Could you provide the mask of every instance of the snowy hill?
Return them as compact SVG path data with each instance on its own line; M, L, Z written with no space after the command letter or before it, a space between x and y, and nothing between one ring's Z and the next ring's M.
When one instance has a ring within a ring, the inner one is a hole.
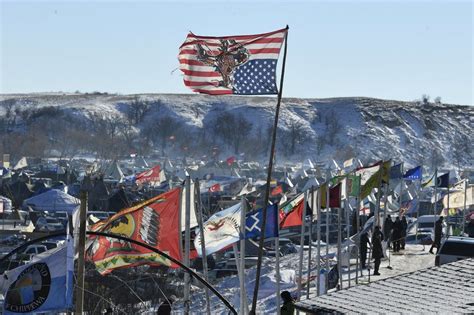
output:
M209 157L213 155L219 158L240 154L248 159L267 160L271 125L273 121L276 97L256 97L152 94L129 95L95 94L45 94L0 95L0 125L3 137L0 150L18 155L47 154L56 150L63 156L86 153L107 157L127 154L133 150L146 155L154 152L175 156ZM460 167L471 167L473 159L472 138L474 122L474 106L468 106L414 102L406 102L359 97L352 98L304 99L287 98L283 100L279 121L277 161L301 161L306 158L321 161L334 158L339 162L355 156L365 161L391 157L397 161L403 160L412 165L419 163L430 164L435 160L439 164L454 165ZM12 147L7 138L15 137L26 141L24 147L18 147L18 139ZM33 153L31 146L36 146ZM65 143L69 149L64 150Z

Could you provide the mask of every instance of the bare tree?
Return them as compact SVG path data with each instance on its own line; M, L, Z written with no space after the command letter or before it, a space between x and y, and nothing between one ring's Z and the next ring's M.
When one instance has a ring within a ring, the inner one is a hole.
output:
M239 153L239 149L243 142L248 136L252 129L252 124L244 116L240 114L236 115L230 113L224 112L218 115L214 121L214 133L220 138L227 144L233 148L235 154Z

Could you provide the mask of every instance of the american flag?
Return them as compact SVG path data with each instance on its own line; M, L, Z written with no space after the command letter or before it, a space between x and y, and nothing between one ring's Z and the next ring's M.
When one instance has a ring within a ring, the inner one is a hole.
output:
M180 63L180 68L184 75L184 84L196 92L215 95L229 94L260 95L277 94L276 75L276 70L279 54L288 29L283 29L264 34L217 37L199 36L189 33L184 43L181 45L178 58Z

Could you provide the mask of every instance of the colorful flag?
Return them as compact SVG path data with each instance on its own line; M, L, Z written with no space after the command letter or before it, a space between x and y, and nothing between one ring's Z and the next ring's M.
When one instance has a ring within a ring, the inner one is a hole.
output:
M278 186L273 189L272 188L271 195L274 196L284 193L283 192L283 190L281 185Z
M449 172L441 176L437 177L437 187L446 188L450 187L449 186Z
M421 180L422 178L422 168L421 166L417 166L417 167L411 169L406 172L403 177L404 179L413 180Z
M467 192L461 191L457 191L453 192L448 195L444 196L443 200L443 204L446 209L448 206L448 196L449 198L449 207L452 208L463 208L465 203L467 208L468 207L474 204L474 186L470 186L466 191ZM466 197L466 202L465 200Z
M451 188L452 191L464 191L467 187L468 184L467 179L463 179L454 184Z
M222 190L221 187L222 186L218 183L213 185L209 188L209 192L217 192Z
M246 226L245 237L246 239L253 238L259 238L261 234L262 220L263 209L258 209L258 210L250 212L246 214ZM265 238L278 237L278 206L275 204L267 207L267 211L265 233Z
M285 228L295 226L300 226L302 223L302 217L304 209L304 196L305 195L301 194L303 198L298 198L299 202L292 207L291 208L288 212L284 212L289 208L287 207L294 204L290 201L285 207L280 209L279 211L280 221L280 228Z
M277 94L276 77L276 69L281 47L286 36L287 28L264 34L217 37L199 36L189 33L184 43L180 46L178 58L180 63L180 68L184 75L184 84L196 92L215 95L228 94L262 95Z
M162 251L176 259L181 260L181 253L179 243L179 203L181 188L177 188L152 198L132 207L123 210L106 220L93 225L91 230L116 234L145 243ZM93 242L88 251L88 258L95 263L98 272L102 274L110 273L114 269L142 265L163 265L173 267L177 266L155 252L135 244L110 237L98 236L89 237Z
M333 187L332 186L329 190L329 207L332 208L336 208L340 207L341 195L341 182L338 183L338 184ZM321 196L321 208L326 208L326 194L327 184L323 184L320 188Z
M149 183L155 185L159 185L161 182L160 177L160 166L158 165L151 169L143 172L136 175L135 180L137 184L142 185L145 183Z
M29 263L11 270L6 271L0 280L0 287L3 288L4 296L4 303L3 314L28 314L48 312L52 312L57 313L69 310L72 306L74 289L73 285L74 257L73 240L68 238L65 244L59 247L38 255Z
M434 181L435 173L433 173L433 174L430 178L430 179L422 183L422 187L425 188L425 187L434 186L435 182Z
M230 166L234 163L236 159L235 156L230 156L232 157L228 157L226 160L226 161L228 165L229 166Z
M206 254L209 255L218 251L240 240L240 223L241 219L240 217L242 209L242 205L239 201L239 203L231 207L216 213L209 218L203 225ZM200 231L196 235L194 244L199 256L202 256Z

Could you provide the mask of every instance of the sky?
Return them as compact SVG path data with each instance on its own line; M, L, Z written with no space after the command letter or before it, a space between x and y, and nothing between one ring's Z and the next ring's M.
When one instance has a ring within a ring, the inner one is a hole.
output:
M0 93L8 93L96 91L125 94L142 93L193 93L184 86L177 59L178 49L189 31L199 35L213 36L264 33L289 26L287 60L283 93L284 97L316 98L362 96L409 101L420 99L424 93L433 99L439 96L446 103L473 105L473 1L302 1L105 1L12 1L0 0Z

